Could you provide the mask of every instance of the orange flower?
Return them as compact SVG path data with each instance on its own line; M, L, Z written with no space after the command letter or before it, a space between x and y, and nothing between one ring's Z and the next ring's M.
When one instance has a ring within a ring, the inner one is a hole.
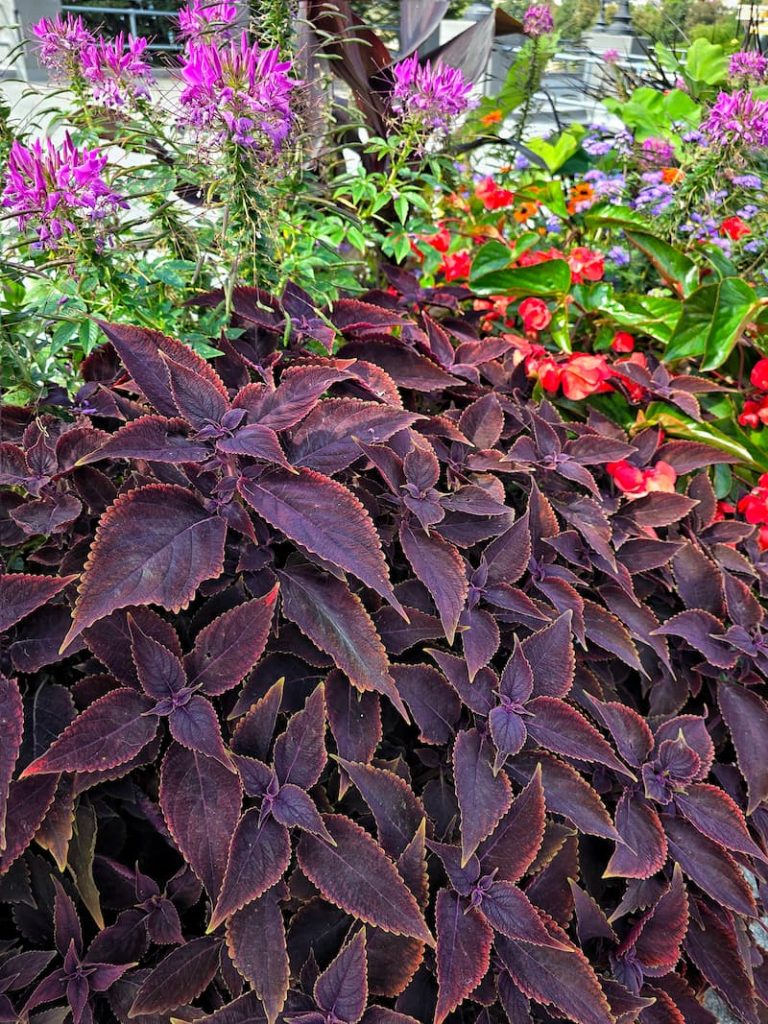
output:
M596 197L594 188L587 182L582 182L572 187L569 192L569 200L567 206L568 213L573 215L583 211L587 206L592 204Z
M673 167L663 167L661 170L662 176L664 183L672 185L676 184L684 179L685 173L682 169Z
M480 118L482 124L487 127L500 122L504 119L501 110L496 109L489 112L487 114Z
M525 201L516 207L513 213L514 218L518 223L522 223L532 218L537 214L540 204L538 201Z
M584 354L575 354L570 356L562 371L562 386L565 397L571 400L581 400L591 395L613 390L607 382L612 375L611 369L603 356Z

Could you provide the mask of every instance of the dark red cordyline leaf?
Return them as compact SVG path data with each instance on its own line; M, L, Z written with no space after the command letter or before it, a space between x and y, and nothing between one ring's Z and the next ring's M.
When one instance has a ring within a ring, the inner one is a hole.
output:
M422 741L435 744L449 744L454 736L461 712L461 703L455 691L431 665L393 665L392 672L398 691L408 707L420 731Z
M275 467L254 480L242 478L238 485L241 494L263 519L307 550L351 573L382 596L396 608L400 607L391 585L377 532L364 507L350 491L339 483L311 470L302 469L294 473Z
M758 1018L753 981L744 964L736 933L730 925L702 901L696 901L696 910L686 935L685 946L686 951L708 982L719 992L740 1019L756 1024Z
M360 442L367 444L382 443L398 431L409 427L419 418L417 414L377 403L347 398L321 401L291 436L290 455L292 465L309 468L330 476L339 472L361 457Z
M548 809L569 818L581 831L608 839L620 840L603 803L593 788L569 765L552 755L541 753L534 755L521 755L509 766L514 777L529 780L537 765L541 765L543 786Z
M541 696L528 702L525 709L534 716L526 721L527 732L543 746L557 753L587 762L597 762L625 775L630 774L627 769L616 757L608 743L583 715L560 699Z
M619 752L626 762L634 767L640 767L649 756L654 746L654 739L650 729L645 720L633 709L617 702L601 702L591 694L587 694L590 703L599 718L611 734Z
M190 941L169 953L154 969L144 981L136 996L129 1013L130 1018L144 1014L166 1013L195 998L206 988L213 978L218 967L221 942L217 938L205 936Z
M5 848L0 854L0 876L6 873L11 866L30 844L54 799L58 780L56 775L45 775L11 781L9 788L5 840Z
M367 961L366 954L366 936L364 927L353 936L317 980L314 987L314 996L317 1006L333 1019L350 1024L357 1024L364 1012L368 998Z
M743 853L764 861L766 856L749 835L742 813L730 796L716 786L700 783L689 785L684 792L675 793L675 806L701 833L727 849Z
M182 663L173 651L144 632L130 613L126 616L131 641L131 651L137 676L142 688L149 696L159 700L174 696L186 686L187 680Z
M407 713L390 674L388 658L370 617L357 596L352 594L346 586L332 577L320 574L308 568L293 567L281 573L283 610L286 617L297 624L303 633L321 649L330 655L338 667L358 689L375 691L386 695L407 719Z
M651 911L643 920L638 934L630 933L636 957L646 975L661 976L673 970L680 957L680 948L688 928L689 917L687 896L680 867L676 864L670 885Z
M288 828L297 827L329 842L333 842L312 799L304 790L293 784L289 784L281 786L272 806L272 813L276 820Z
M483 841L478 848L477 855L485 874L492 874L495 870L495 879L515 882L522 877L533 862L541 847L545 824L545 806L541 770L537 768L527 786L515 798L511 806L489 838Z
M2 740L0 747L0 855L6 848L6 818L10 786L16 761L21 744L24 721L22 698L16 681L7 679L0 674L0 733Z
M461 815L462 864L466 863L482 841L490 835L512 803L511 785L505 774L494 775L491 762L490 745L475 728L459 733L454 744L453 755L454 782Z
M667 842L665 833L655 809L638 796L625 792L621 797L616 808L616 828L624 844L618 844L604 872L604 877L649 878L663 867L667 859Z
M468 592L468 582L463 560L454 546L434 532L428 534L417 526L409 524L404 518L400 528L400 540L403 551L416 576L428 589L436 605L446 638L452 644Z
M188 428L185 420L154 415L146 415L127 423L107 439L99 447L80 458L77 465L88 465L108 458L141 459L164 463L198 463L210 457L212 449L204 443L196 441L186 436Z
M177 612L191 600L201 582L218 576L223 569L226 526L223 519L210 515L189 490L177 485L151 484L122 494L100 520L80 584L73 622L62 649L90 625L119 608L153 603Z
M478 908L495 931L510 938L540 945L552 946L562 949L571 949L570 943L564 943L548 931L541 919L537 910L522 891L511 882L499 881L493 883L484 893Z
M290 860L291 848L288 831L284 826L270 818L260 822L260 811L252 807L241 818L232 836L225 874L208 928L209 933L213 931L229 916L263 894L280 880Z
M168 717L169 731L174 740L182 746L213 758L226 767L231 767L231 760L224 746L219 720L210 702L199 694L193 694L186 703L174 709Z
M362 693L353 687L341 672L334 670L328 676L324 685L328 720L340 756L355 761L366 763L371 759L382 736L381 714L378 696L372 693Z
M752 814L762 802L768 799L768 704L757 694L739 685L721 683L718 689L718 700L721 712L730 732L737 756L740 769L747 783L749 798L747 813Z
M256 900L234 914L228 921L226 930L227 946L230 955L238 971L248 982L264 1005L267 1020L273 1024L284 1006L289 984L289 963L280 900L288 894L281 882L269 890Z
M397 858L402 854L427 816L423 806L406 782L391 771L340 759L341 765L368 805L376 822L378 839L385 852L392 858Z
M571 688L575 667L575 660L571 638L571 612L565 612L550 625L528 637L522 643L522 649L534 675L534 694L555 697L564 697Z
M72 575L63 577L33 575L24 573L0 574L0 633L5 631L50 600L77 577Z
M552 1005L568 1019L579 1024L613 1024L614 1019L598 979L586 958L578 948L572 945L566 950L523 943L500 936L495 941L496 950L515 983L527 997L545 1005ZM548 926L553 936L568 944L567 936L554 922L549 921Z
M393 933L413 937L432 946L432 939L414 897L406 887L389 858L364 830L342 815L324 815L325 824L337 845L333 847L309 835L302 836L297 849L298 860L302 870L328 900L364 922Z
M318 781L326 762L325 737L325 707L324 688L321 684L309 696L303 709L292 716L285 731L275 742L274 755L275 772L281 784L292 783L304 789L309 789Z
M748 917L755 917L756 910L753 896L735 861L722 847L708 839L682 818L663 815L662 820L667 836L670 854L683 870L695 883L718 903Z
M190 685L200 686L205 693L215 695L223 693L239 683L251 670L263 653L270 630L278 592L276 585L270 592L263 597L245 602L225 612L206 626L197 636L193 650L185 657L184 662Z
M226 867L230 842L240 816L242 800L242 786L238 776L213 759L172 743L161 766L160 803L169 831L184 857L205 886L211 899L217 898Z
M440 1024L463 1000L467 998L481 981L489 967L493 932L477 909L471 907L456 894L447 889L441 889L437 895L436 909L438 1000L434 1018L435 1024Z
M151 699L129 688L121 688L107 694L92 704L70 724L46 752L30 764L22 773L21 778L43 773L92 771L115 767L128 761L139 753L155 736L158 725L157 718L145 714L154 706Z

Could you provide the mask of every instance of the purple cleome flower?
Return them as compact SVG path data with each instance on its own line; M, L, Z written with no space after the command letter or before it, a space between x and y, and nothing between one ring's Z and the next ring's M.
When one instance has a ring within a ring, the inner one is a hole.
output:
M28 148L15 140L9 154L5 188L0 201L2 206L17 216L19 230L36 229L37 238L34 244L37 248L56 249L67 234L75 234L85 222L93 227L98 246L103 246L108 239L106 221L120 208L127 208L127 202L110 188L101 176L108 159L97 150L77 149L67 133L62 145L57 148L49 138L43 144L39 139Z
M204 38L215 33L219 34L224 33L231 28L237 17L237 8L234 3L208 2L204 0L192 0L188 4L181 8L178 13L179 30L181 35L189 39L195 39Z
M428 60L424 65L420 65L417 53L393 66L394 84L392 96L392 111L415 125L419 125L440 132L448 131L455 119L466 111L471 104L470 95L472 85L465 80L461 70L437 63L434 67Z
M197 132L214 131L220 143L227 140L241 146L267 154L279 152L290 131L294 118L290 103L290 93L297 83L288 76L292 66L291 61L280 61L278 49L261 50L256 43L250 45L245 31L238 42L233 41L219 48L212 42L199 40L190 42L185 53L181 70L186 87L179 99L183 109L181 123Z
M675 158L675 152L673 146L666 139L655 137L651 137L643 141L641 145L641 153L646 164L657 166L667 166L674 162Z
M764 80L768 68L768 58L758 51L740 51L733 54L730 59L729 74L731 78L758 81Z
M55 19L44 18L32 27L32 31L38 42L38 56L41 64L49 70L55 78L69 79L81 72L83 55L87 48L95 43L95 37L86 27L81 16L74 17L68 12L64 18L59 14Z
M545 4L533 4L527 8L523 17L523 30L525 34L532 38L537 38L550 33L554 30L554 22L550 7Z
M768 102L757 99L747 90L738 90L730 94L721 92L702 125L702 129L712 142L722 146L758 147L768 145Z
M152 83L152 71L150 66L142 57L148 44L146 38L128 36L126 49L123 33L119 33L112 42L102 39L87 48L83 55L83 74L91 86L94 99L113 109L134 105L139 99L148 99L150 95L149 87Z

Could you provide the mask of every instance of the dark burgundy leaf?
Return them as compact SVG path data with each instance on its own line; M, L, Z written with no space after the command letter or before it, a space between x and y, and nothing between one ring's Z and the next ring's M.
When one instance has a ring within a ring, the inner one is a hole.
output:
M479 845L477 854L485 874L494 874L497 880L515 882L523 876L533 862L541 847L545 824L545 806L541 770L537 768L527 786L515 798L511 806L491 835Z
M408 707L420 731L422 741L435 744L449 744L454 736L461 711L461 703L455 691L432 666L424 665L397 665L392 667L392 671L398 691Z
M49 601L75 579L74 575L62 577L46 576L39 576L23 573L0 574L0 632L4 632L31 613Z
M727 793L713 785L699 783L688 786L684 791L675 794L675 804L679 811L703 834L725 848L746 854L764 861L768 859L750 836L740 809Z
M378 839L385 852L392 858L397 858L402 854L427 816L421 803L404 780L390 771L365 764L359 764L340 759L341 765L368 805L376 822Z
M656 811L640 797L626 792L621 796L616 809L616 828L623 841L618 844L604 872L605 877L649 878L663 867L667 859L667 839Z
M342 1021L346 1024L357 1024L364 1012L368 997L366 942L365 928L354 935L328 967L320 976L314 986L314 998L319 1008L332 1019Z
M692 880L718 903L748 917L755 916L755 903L749 887L733 858L720 846L706 838L682 818L664 815L662 819L668 840L670 854Z
M365 763L370 761L382 736L381 712L378 697L372 693L362 693L352 687L341 672L334 670L325 681L325 692L328 720L340 757Z
M6 844L6 819L10 786L21 744L24 721L22 698L16 681L7 679L0 674L0 733L2 740L0 747L0 855L4 851Z
M452 644L461 613L465 605L468 591L468 582L463 560L454 546L435 533L427 533L417 527L409 525L404 518L400 528L400 540L403 551L416 576L430 592L437 608L446 638Z
M470 995L483 978L489 966L493 933L479 911L463 902L459 896L447 889L443 889L438 892L436 908L437 949L436 953L439 990L437 1007L435 1013L435 1024L439 1024L465 999Z
M722 682L717 693L721 712L730 732L742 773L747 782L749 797L748 813L754 812L759 805L768 798L768 704L757 694L739 685Z
M197 997L206 988L213 978L218 967L221 940L205 936L191 941L169 953L147 977L140 988L130 1009L129 1016L134 1017L142 1014L165 1013Z
M256 900L235 913L227 923L227 948L237 969L249 983L263 1004L267 1020L273 1024L284 1005L289 985L289 964L280 901L286 893L282 884L273 887Z
M224 746L218 717L210 702L199 694L193 694L186 703L173 709L168 717L169 730L174 740L181 745L217 760L226 767L231 766L231 760Z
M564 697L568 692L572 684L575 667L575 660L571 638L571 612L565 612L550 625L528 637L522 642L522 649L533 673L535 694L554 697Z
M624 775L629 774L627 769L616 757L608 743L592 725L576 710L557 698L540 696L527 703L526 709L533 717L526 719L526 727L531 737L543 746L557 753L579 760L603 764Z
M499 881L493 883L483 894L479 907L483 915L495 931L510 938L540 945L552 946L562 949L570 949L570 943L565 943L550 933L542 921L537 910L522 891L511 882Z
M110 458L141 459L164 463L200 463L211 456L211 448L203 442L193 440L187 436L188 427L183 419L152 415L146 415L127 423L114 434L108 437L99 447L80 458L77 465L87 465Z
M274 751L274 761L275 771L281 785L291 783L303 789L309 789L318 781L326 762L325 739L325 709L324 686L318 686L308 698L303 709L292 716L285 731L276 741Z
M698 901L685 940L685 950L709 983L720 992L729 1005L740 1018L753 1024L759 1019L755 1002L754 985L744 964L735 931L725 923L723 919L703 902Z
M459 733L454 744L453 759L455 788L461 814L462 860L464 864L477 849L480 843L491 834L510 807L512 800L512 790L508 779L504 773L493 775L490 746L477 729L473 728Z

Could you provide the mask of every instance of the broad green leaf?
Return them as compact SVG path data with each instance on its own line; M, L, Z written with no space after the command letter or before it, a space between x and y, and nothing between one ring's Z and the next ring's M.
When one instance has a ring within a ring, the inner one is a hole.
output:
M573 132L567 131L561 134L555 143L536 138L528 140L527 145L530 150L542 158L550 172L555 173L575 153L579 146L579 139Z
M621 228L640 231L647 233L651 226L644 216L628 207L619 206L605 203L593 207L585 215L585 221L588 228L593 229L604 227L615 228Z
M670 340L665 356L668 361L691 357L703 357L702 370L714 369L724 362L738 340L745 326L758 310L756 293L749 285L737 278L730 277L715 283L702 286L692 293L683 304L681 317Z
M568 264L562 260L552 260L547 262L528 267L505 269L498 270L484 275L473 282L474 289L480 294L497 295L553 296L567 294L571 283L571 273Z
M478 251L473 261L470 274L470 283L473 284L479 279L486 275L508 267L512 261L513 255L510 247L494 239L482 245Z
M681 251L653 234L626 230L625 235L628 241L645 254L668 284L678 285L684 296L690 295L697 285L699 273L695 263Z
M703 37L695 40L688 49L686 63L686 73L693 81L714 84L723 80L727 77L729 64L729 56L725 53L722 45L712 43Z

